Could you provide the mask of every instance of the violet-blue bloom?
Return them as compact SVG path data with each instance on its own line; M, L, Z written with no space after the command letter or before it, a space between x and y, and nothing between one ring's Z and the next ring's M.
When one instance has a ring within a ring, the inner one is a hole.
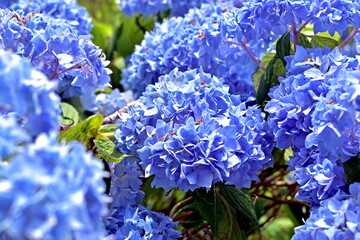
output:
M146 33L141 45L136 46L135 50L128 62L127 67L122 73L123 75L122 83L126 89L132 90L137 99L145 89L148 84L154 84L160 75L167 74L175 68L184 71L194 69L202 68L204 72L220 77L224 78L225 84L229 85L231 93L240 94L243 101L254 101L255 93L252 81L252 74L256 71L257 66L242 47L225 42L228 38L229 31L221 26L228 20L228 14L232 14L231 3L223 4L205 4L199 9L193 9L182 18L175 18L167 19L161 24L156 24L155 30ZM257 47L263 44L261 39L252 45L247 46L254 52L255 56L259 59L266 50Z
M21 9L25 11L25 13L41 13L49 16L55 19L53 20L61 22L65 21L66 22L76 29L79 33L79 35L89 35L92 28L91 20L87 11L86 8L79 6L76 0L49 0L45 1L41 0L11 0L12 4L6 7L14 10Z
M239 96L229 94L227 86L220 80L205 73L194 70L183 72L175 69L168 75L161 77L156 85L149 85L146 91L136 104L121 116L120 127L114 132L119 144L116 146L126 153L140 156L140 164L145 171L145 177L155 175L153 185L166 189L177 188L187 191L202 187L209 189L213 183L223 181L240 187L249 187L252 180L258 180L257 172L272 164L271 152L273 147L273 140L261 110L254 107L246 108L245 104L241 102Z
M311 212L309 219L302 226L295 228L295 234L292 239L294 240L309 239L309 240L316 239L332 240L353 239L357 239L360 235L360 213L359 209L360 199L359 192L360 194L360 183L352 183L349 188L349 193L346 193L340 190L333 197L321 202L320 207Z
M105 58L100 49L89 40L89 36L82 36L71 26L65 22L59 22L46 15L30 13L26 15L21 11L0 10L0 15L1 19L0 24L0 49L10 49L16 53L30 60L33 66L34 66L46 75L49 79L58 81L58 87L57 92L64 98L92 93L97 88L102 89L109 84L110 79L108 75L111 71L105 67L108 63Z
M1 166L0 186L0 232L11 239L32 239L36 240L49 239L91 239L98 240L105 236L105 230L100 220L106 213L108 199L104 193L105 188L103 180L104 175L102 163L97 159L93 158L91 154L86 152L85 147L79 143L73 143L66 145L59 145L56 133L48 135L40 135L33 144L26 145L24 149L11 158L9 164Z
M56 83L48 81L46 77L41 73L33 68L28 61L13 53L1 50L0 53L0 115L8 116L9 115L16 115L17 118L23 122L23 126L28 133L34 137L43 132L47 133L57 128L59 124L57 118L60 113L60 102L58 97L55 93Z

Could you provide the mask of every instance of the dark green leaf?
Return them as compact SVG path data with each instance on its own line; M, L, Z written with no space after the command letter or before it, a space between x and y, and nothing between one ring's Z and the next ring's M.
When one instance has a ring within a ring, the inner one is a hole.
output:
M273 66L273 74L271 80L271 85L279 85L278 76L285 76L286 74L286 70L281 60L279 59L275 59L275 62Z
M94 141L95 146L99 152L97 155L101 158L111 162L117 162L115 163L121 162L124 158L128 156L128 155L121 153L116 147L115 149L115 144L109 139L103 139L96 138Z
M325 37L316 35L317 36L313 35L308 37L312 38L311 39L311 44L316 46L322 48L326 46L332 49L339 45L339 42L332 38Z
M120 22L119 21L121 20L116 20L115 23L114 30L112 35L110 38L106 51L106 55L109 59L113 59L114 57L113 55L117 47L117 40L119 39L123 32L124 24Z
M61 141L65 139L67 142L74 141L79 141L83 143L89 148L91 148L93 144L93 140L97 137L98 137L98 130L102 124L103 120L103 116L101 115L95 115L90 117L82 122L76 125L61 132L59 137Z
M102 125L99 130L98 132L103 134L104 133L112 133L116 130L115 129L119 127L119 125L117 124L105 124L107 125Z
M139 15L131 17L132 18L127 17L123 14L121 14L120 22L115 29L110 41L109 47L107 50L107 54L111 55L115 50L119 56L126 56L130 55L133 51L136 44L138 44L142 41L145 31L148 31L154 28L154 21L152 16L146 19ZM109 58L111 59L114 57L112 56Z
M254 73L252 77L253 81L254 88L257 93L261 80L261 78L264 72L262 69L258 68L256 72ZM271 52L266 54L265 54L262 59L261 64L265 67L267 67L271 60L275 57L275 53Z
M312 48L313 46L308 39L307 36L301 33L300 32L299 38L300 42L300 46L304 47L305 48Z
M291 46L290 39L290 30L280 37L281 38L277 41L276 46L276 53L277 55L281 60L283 62L284 66L286 66L286 62L284 58L286 56L290 55Z
M219 197L215 194L213 190L208 192L207 192L203 189L196 189L193 193L194 201L196 208L204 219L211 227L211 228L215 235L218 235L219 227L221 222L225 220L225 214L223 208L222 203Z
M359 155L351 158L347 161L342 164L345 171L346 181L347 184L350 184L356 182L360 182L360 153Z
M264 102L268 95L270 89L273 76L274 65L276 61L276 58L275 58L271 60L267 67L265 72L262 76L258 85L258 88L256 92L256 100L257 104L262 105L263 101Z
M253 81L256 92L256 102L260 105L262 105L264 101L268 98L268 94L270 90L270 88L274 85L279 85L278 76L283 76L287 73L286 72L285 68L281 60L275 55L274 57L269 63L266 68L266 72L262 75L260 79L256 78L253 78Z
M230 208L226 213L226 220L221 222L219 226L218 239L235 240L246 240L247 236L246 231L239 226L237 220L236 212L232 209Z
M239 189L234 186L227 185L221 184L217 184L220 190L220 194L224 195L223 201L226 200L228 205L232 207L236 212L236 216L237 222L240 228L244 230L247 234L255 230L259 231L258 219L255 212L254 205L247 191Z
M193 229L199 227L204 223L204 219L203 218L198 211L194 211L191 215L186 218L186 220L183 220L179 223L181 223L182 227L189 229Z
M79 123L80 119L78 111L70 104L63 102L61 102L62 116L62 117L60 120L61 124L69 126L71 125L75 125Z

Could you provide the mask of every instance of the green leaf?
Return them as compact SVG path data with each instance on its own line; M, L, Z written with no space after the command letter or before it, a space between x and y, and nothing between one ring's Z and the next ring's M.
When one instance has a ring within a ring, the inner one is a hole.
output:
M332 49L333 49L340 44L339 43L336 39L326 37L315 35L311 35L313 36L307 36L311 38L311 44L316 46L322 48L326 46Z
M346 181L347 184L350 184L356 182L360 182L360 154L357 156L355 156L351 158L347 161L343 163L342 164L345 171Z
M304 47L305 48L312 48L313 46L308 39L307 36L301 33L300 32L299 38L300 42L300 46Z
M117 124L105 124L107 125L103 125L100 127L98 132L103 134L106 133L112 133L120 126Z
M262 105L264 101L268 98L268 94L272 85L279 85L278 76L285 76L286 72L285 68L282 61L279 59L277 55L275 55L269 62L266 68L266 72L262 75L260 79L256 75L254 76L253 74L253 83L255 88L256 94L256 100L257 104Z
M99 136L98 131L103 121L103 116L101 115L95 115L90 117L76 125L61 132L59 137L60 141L62 140L66 140L66 142L75 141L79 141L85 144L88 148L92 148L93 144L93 140Z
M206 192L206 190L202 189L196 189L193 193L194 201L196 208L204 219L210 226L215 235L217 236L220 229L220 223L225 220L226 220L221 200L220 200L219 196L217 196L213 190Z
M93 27L91 31L92 35L94 36L93 41L93 43L99 47L101 49L105 49L106 47L106 45L112 34L113 30L113 25L108 23L97 21L95 19L91 22L93 23Z
M96 138L94 141L95 146L99 152L98 152L97 156L108 161L117 163L122 161L124 158L130 156L120 152L116 147L115 149L115 144L109 139L103 139Z
M239 227L237 223L236 212L232 209L228 209L230 210L226 212L226 221L222 221L219 226L218 239L237 240L246 240L247 236L245 230Z
M111 60L113 57L113 52L116 51L118 55L124 57L129 55L133 52L135 45L140 43L144 36L145 31L153 30L154 26L154 20L152 16L146 19L140 15L136 15L132 17L127 17L122 13L120 18L120 21L115 28L113 35L110 40L109 46L107 50L107 54Z
M252 77L253 81L254 88L257 93L258 90L260 85L262 74L263 76L264 71L262 69L258 68L256 72L254 73ZM265 67L267 67L272 59L275 57L275 53L271 52L266 54L265 54L262 59L261 64Z
M255 207L247 191L239 189L234 186L221 184L218 184L221 194L224 196L223 201L226 200L226 204L232 207L236 212L236 217L238 225L242 229L248 234L253 231L259 231L258 219L255 211Z
M274 65L276 61L276 58L273 58L269 63L267 67L265 72L260 79L260 82L257 84L258 86L256 93L256 100L257 104L262 105L265 100L267 97L270 90L273 77L274 73L273 71L274 69Z
M290 55L291 46L290 39L290 30L280 37L281 38L277 41L276 46L276 55L280 58L284 65L285 66L286 66L286 62L284 58L286 56Z
M80 120L80 117L78 111L70 104L63 102L61 102L62 116L62 117L60 120L61 124L69 126L78 124Z
M291 239L294 234L294 228L295 226L291 219L286 217L284 217L276 219L266 226L263 231L263 236L264 234L265 239L269 239L286 240Z
M207 192L203 189L197 189L192 193L196 208L204 219L209 224L217 239L239 240L246 239L246 236L255 230L259 230L258 220L250 197L247 192L236 188L235 186L225 185L222 183L216 183L216 193L212 190Z

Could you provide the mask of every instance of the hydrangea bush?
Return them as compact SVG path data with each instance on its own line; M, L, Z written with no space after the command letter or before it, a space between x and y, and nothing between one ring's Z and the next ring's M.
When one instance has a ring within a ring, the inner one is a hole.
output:
M358 0L295 1L253 0L155 1L133 0L113 1L103 4L96 0L90 2L71 0L15 0L0 2L0 240L74 240L91 239L97 240L256 239L360 239L359 193L360 189L360 78L359 52L360 4ZM150 26L142 26L152 21L155 25L151 31L145 31ZM135 42L143 35L142 42ZM96 44L106 47L103 51Z

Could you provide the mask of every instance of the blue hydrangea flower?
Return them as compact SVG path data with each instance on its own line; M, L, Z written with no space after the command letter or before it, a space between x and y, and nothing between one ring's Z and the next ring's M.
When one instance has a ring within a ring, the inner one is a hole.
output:
M340 190L338 192L335 196L322 202L318 208L312 211L310 216L305 223L305 224L299 227L295 228L295 234L292 239L297 240L305 239L309 240L316 239L330 240L353 239L357 239L360 235L360 211L359 207L360 203L360 183L352 183L349 188L350 193L346 193Z
M56 133L49 136L41 134L33 144L25 146L23 151L19 152L10 160L9 164L0 166L0 232L11 239L95 239L101 239L105 234L104 227L99 219L107 213L106 206L108 199L104 194L105 187L103 180L104 175L102 163L98 159L94 159L86 150L82 144L76 142L66 145L59 145Z
M138 163L138 159L134 158L125 158L121 163L111 165L112 184L111 191L112 200L110 210L111 208L111 214L103 219L108 234L111 239L116 239L120 240L125 239L170 239L168 240L180 238L180 233L172 228L177 227L177 223L172 222L172 219L160 213L150 211L150 210L137 204L143 201L144 193L140 189L142 185L142 181L140 179L142 176L142 172Z
M142 182L140 178L143 176L140 166L138 164L138 159L132 158L124 158L120 163L111 165L111 184L110 193L112 200L110 208L112 212L111 214L103 219L108 234L115 234L118 230L124 223L124 215L126 207L135 207L143 201L144 196L144 192L140 190L142 186Z
M114 165L111 172L112 182L110 193L113 199L111 204L113 208L119 207L134 206L141 203L144 197L144 193L140 190L142 186L142 182L140 179L143 175L140 167L138 164L138 159L132 158L125 158L119 163Z
M311 208L317 207L321 201L332 197L337 191L341 187L345 186L345 174L340 159L336 156L332 156L324 157L319 154L318 149L314 147L310 149L302 148L296 151L294 156L288 161L289 170L294 170L293 179L299 183L300 188L295 197L299 200L302 201L311 203Z
M195 70L184 72L174 69L170 74L160 78L158 83L148 86L147 90L135 105L129 108L127 112L121 115L120 127L114 132L119 144L116 146L126 153L140 156L140 164L145 171L145 177L155 175L153 185L166 189L177 188L187 191L201 187L210 188L212 184L221 181L225 181L238 187L249 187L252 180L258 180L257 172L272 164L271 152L273 147L273 140L261 110L251 107L246 109L239 96L228 94L228 87L215 77Z
M266 106L265 110L270 113L269 119L269 123L274 133L279 148L287 148L291 146L298 148L311 146L312 136L307 136L314 131L314 123L320 120L318 111L324 108L324 101L331 107L330 96L334 95L332 88L338 89L340 85L336 85L339 78L343 79L347 71L351 72L357 70L358 62L356 59L341 55L337 49L333 50L316 48L312 49L306 49L299 47L294 56L287 57L287 74L286 78L279 78L280 85L272 88L269 94L271 100ZM356 93L352 93L357 87L354 81L346 77L341 84L347 83L352 90L346 92L346 88L337 94L350 95L356 99ZM342 133L344 128L351 128L355 121L357 115L354 108L348 110L352 113L352 120L344 121L348 126L338 130ZM344 99L343 104L347 103L352 106L354 99L348 98L348 100Z
M325 96L320 96L312 114L312 123L313 129L306 139L306 146L317 146L322 155L330 154L335 155L340 154L344 160L357 155L360 151L360 82L359 84L360 71L340 73L338 77L329 80L329 90Z
M45 15L30 13L26 15L19 11L0 10L0 48L5 49L10 49L16 53L30 60L33 66L40 70L51 80L55 79L59 81L57 92L63 97L79 96L79 95L92 93L97 88L102 89L109 84L110 79L108 75L110 71L104 67L108 64L98 47L89 41L88 37L78 35L78 32L65 22L60 23L52 18Z
M11 117L7 118L0 116L0 163L3 159L4 160L17 152L20 147L19 145L23 145L28 142L31 141L31 138L27 132L17 123L15 119Z
M128 17L135 14L140 13L146 18L150 16L170 9L172 16L182 16L189 11L190 8L200 7L202 3L208 3L212 1L210 0L153 0L149 1L145 0L120 0L120 7Z
M6 116L15 114L22 122L23 125L26 130L32 137L44 132L47 133L57 128L59 124L57 118L60 113L60 101L54 91L56 86L53 82L49 82L43 74L33 69L26 60L10 52L0 51L0 115Z
M123 209L122 223L117 230L115 234L111 235L113 240L121 240L125 239L134 240L139 240L143 239L150 240L164 239L169 240L175 240L181 238L181 233L173 228L178 226L177 222L173 222L171 218L161 213L155 212L148 209L144 207L139 205L140 206L129 206Z
M270 113L268 121L273 132L279 148L285 148L292 147L295 155L288 163L291 170L295 170L294 177L300 185L300 190L297 195L298 200L310 202L314 206L318 205L320 201L328 198L335 194L338 188L345 185L344 174L341 163L360 153L359 136L359 93L360 85L358 79L359 73L357 60L341 54L337 49L332 50L315 48L310 50L299 47L294 56L287 57L287 77L279 79L280 85L272 88L270 94L271 100L264 109Z
M117 89L114 89L111 93L107 94L108 93L91 94L81 96L81 102L85 109L94 113L104 115L102 116L107 116L124 107L128 104L133 101L133 94L131 91L121 92Z
M0 3L0 8L4 9L10 7L13 2L13 0L2 0Z
M266 45L272 44L277 38L288 30L298 30L302 23L313 23L315 33L328 31L332 36L336 31L341 32L345 30L350 26L359 26L360 14L360 3L356 1L339 0L319 1L306 0L302 1L292 0L252 0L248 1L244 1L242 7L233 11L233 14L229 15L229 21L224 23L224 27L228 29L232 36L241 42L245 37L248 43L262 39Z
M132 90L137 99L145 89L148 84L154 84L162 74L167 74L175 68L183 71L202 68L204 72L209 73L218 77L222 77L230 88L230 92L236 94L240 94L243 101L250 101L254 100L255 93L252 81L252 74L256 71L257 67L243 48L223 41L227 38L228 30L221 27L231 13L231 8L225 8L230 4L215 4L208 5L204 4L201 9L193 9L186 15L182 18L173 18L165 20L162 24L156 24L154 31L146 33L143 42L135 50L128 62L128 66L123 72L123 76L122 83L126 89ZM258 59L265 51L265 49L254 51ZM253 45L262 45L262 41L260 40ZM250 50L255 50L254 46L249 45Z
M79 35L89 35L92 28L91 20L87 11L86 8L82 7L78 5L77 0L49 0L45 1L41 0L12 0L13 4L7 6L7 8L16 9L21 9L25 11L25 13L42 13L50 16L61 23L63 21L65 21L73 27L79 32Z

